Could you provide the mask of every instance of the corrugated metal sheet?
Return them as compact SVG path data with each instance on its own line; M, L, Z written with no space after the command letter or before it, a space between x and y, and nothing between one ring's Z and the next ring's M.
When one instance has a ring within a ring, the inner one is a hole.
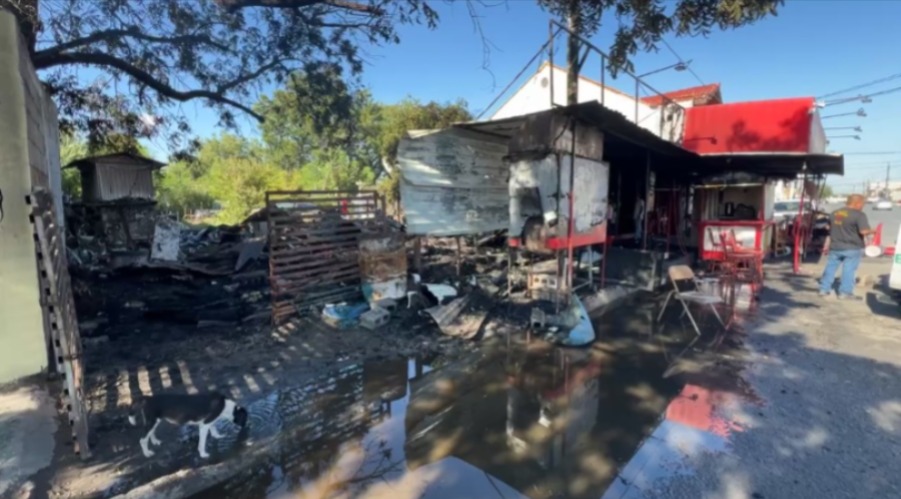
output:
M111 201L121 199L154 199L154 190L152 176L153 169L148 167L137 167L132 164L114 162L98 161L96 165L96 171L98 183L94 199L86 199L86 201Z
M437 131L411 132L400 143L398 150L398 166L401 173L401 202L406 218L407 233L414 235L449 236L483 233L507 228L509 224L508 168L503 158L507 154L506 139L455 128Z

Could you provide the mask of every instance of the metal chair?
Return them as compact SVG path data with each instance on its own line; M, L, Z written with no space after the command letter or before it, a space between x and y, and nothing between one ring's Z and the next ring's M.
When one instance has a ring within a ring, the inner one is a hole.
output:
M708 294L698 290L698 282L692 269L686 265L675 265L668 268L668 276L673 288L668 294L656 320L661 319L672 298L682 303L683 309L682 315L688 315L697 335L701 337L701 331L691 312L689 305L694 304L709 306L722 326L726 326L724 322L716 308L717 305L725 303L724 299L720 296ZM689 289L684 285L691 285Z
M754 248L748 248L740 245L733 230L720 234L725 260L729 264L725 267L730 271L726 273L731 280L733 286L742 283L747 283L751 284L755 296L763 286L763 252Z

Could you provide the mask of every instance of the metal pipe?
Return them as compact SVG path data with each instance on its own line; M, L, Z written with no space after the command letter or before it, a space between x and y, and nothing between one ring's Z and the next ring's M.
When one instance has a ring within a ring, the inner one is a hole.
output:
M610 235L608 230L604 241L604 251L602 259L601 268L601 289L604 289L606 285L606 266L608 258L608 247L612 240L613 236Z
M568 194L569 204L567 244L568 248L568 264L567 273L568 289L572 291L573 287L574 249L573 241L574 233L574 200L575 156L576 132L576 123L575 119L571 119L571 142L570 159L569 190Z
M560 30L554 31L555 21L552 19L549 24L549 41L548 45L549 57L549 78L550 100L550 108L554 108L554 75L555 71L554 62L554 39ZM562 25L558 26L563 29Z
M642 225L642 249L647 250L648 222L649 199L650 183L650 151L646 151L646 170L644 196L644 209Z
M638 79L636 76L635 81L635 85L634 108L634 123L638 124L639 120L639 93L640 89L639 84L640 84Z
M801 256L800 253L800 228L803 218L803 210L805 199L805 185L807 177L806 168L806 163L805 161L804 169L805 171L802 177L802 184L800 200L798 212L798 216L794 225L794 237L793 260L793 271L796 275L800 273Z
M601 75L600 79L601 87L601 95L600 102L602 106L604 105L605 91L606 89L605 84L606 62L606 57L601 53Z
M566 31L569 35L574 37L586 46L599 53L603 57L608 57L606 53L584 37L572 32L568 27L557 21L552 19L550 22L552 26L558 26L561 30ZM641 84L649 90L659 95L663 100L684 110L684 108L675 101L645 82L641 80ZM625 69L620 69L621 72L638 80L641 79L634 73Z

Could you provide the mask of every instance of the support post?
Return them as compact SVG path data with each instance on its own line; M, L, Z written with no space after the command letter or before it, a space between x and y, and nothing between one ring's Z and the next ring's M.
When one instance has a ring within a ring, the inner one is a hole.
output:
M508 264L507 287L507 297L509 298L512 292L512 283L513 269L515 257L515 249L508 244Z
M455 257L456 272L458 279L461 275L462 257L462 251L461 236L455 236L456 244L456 259Z
M581 14L579 10L579 2L575 1L571 1L569 7L568 18L568 22L570 33L568 37L567 54L567 105L574 105L578 103L578 77L580 69L579 60L579 47L580 43L578 37L581 32Z
M650 206L650 179L651 169L650 171L651 156L650 151L646 151L646 158L644 200L644 211L641 230L642 232L642 249L647 250L648 226L648 214Z
M555 104L555 97L554 92L555 88L554 83L554 75L555 71L554 62L554 40L555 36L554 23L552 19L549 23L549 38L548 49L549 71L550 108L553 109Z
M795 222L793 233L794 231L793 258L793 271L795 274L799 274L801 270L801 263L802 255L800 250L801 232L803 221L803 211L805 200L805 186L807 177L806 170L806 162L804 168L805 171L802 177L801 191L798 215Z
M421 236L416 236L414 240L414 268L421 276L422 270L422 249Z

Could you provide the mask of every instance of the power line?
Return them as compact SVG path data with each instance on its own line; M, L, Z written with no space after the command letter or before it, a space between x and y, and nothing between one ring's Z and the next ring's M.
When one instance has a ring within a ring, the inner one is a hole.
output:
M832 106L848 102L851 102L859 100L870 99L870 98L893 93L901 91L901 87L895 87L866 95L862 95L843 99L839 99L834 101L827 101L825 104L828 106Z
M843 153L844 156L855 155L901 155L901 151L862 151L860 152L847 152Z
M525 65L502 91L482 110L476 118L477 120L482 118L511 88L525 73L537 60L544 52L548 47L552 39L557 37L561 30L562 29L558 27L551 36L549 40L544 43L530 60ZM554 68L550 66L549 70L550 78L554 78Z
M702 86L706 84L694 71L685 61L669 44L666 40L661 38L661 42L668 48L679 61L680 63L685 64L687 71L695 77Z
M868 82L857 85L833 92L819 96L817 99L822 99L833 96L853 91L896 79L901 78L901 73L898 73Z

